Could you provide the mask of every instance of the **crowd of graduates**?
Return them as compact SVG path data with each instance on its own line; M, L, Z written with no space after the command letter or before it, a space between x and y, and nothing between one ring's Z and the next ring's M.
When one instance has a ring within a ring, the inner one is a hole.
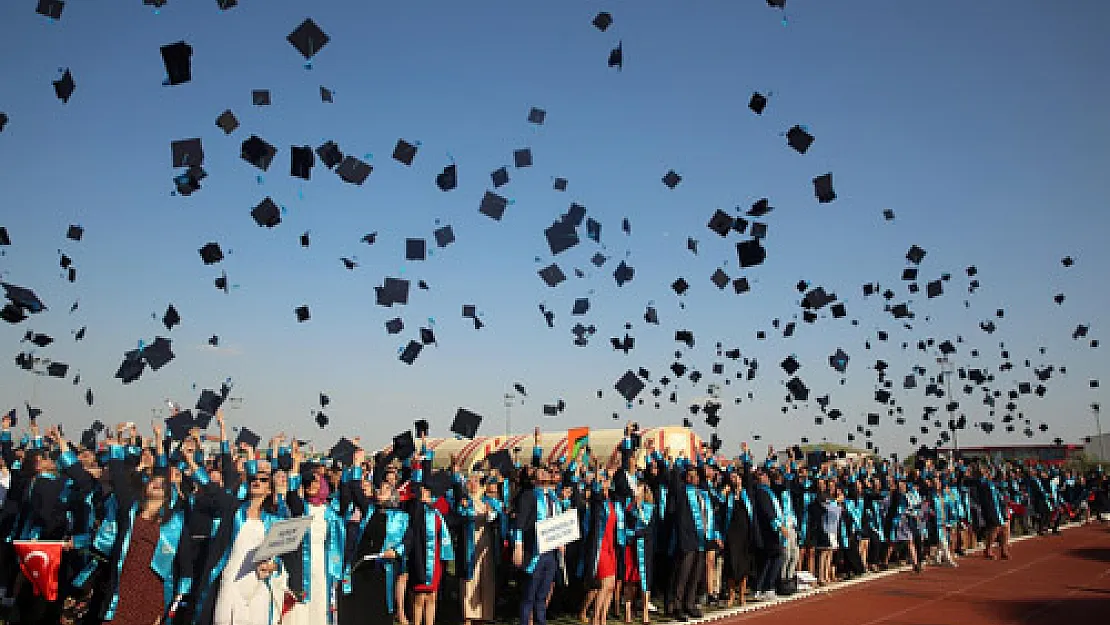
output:
M421 435L411 448L368 454L355 439L325 458L309 458L297 440L278 435L264 448L258 440L229 439L223 414L217 414L220 449L206 454L200 430L168 433L157 422L148 438L127 422L74 444L56 427L15 432L10 415L1 422L0 596L5 622L227 625L390 623L425 625L505 620L544 625L552 612L573 615L586 624L602 625L612 618L649 623L660 614L681 621L702 616L702 608L745 605L897 566L950 566L981 545L987 558L1008 558L1011 532L1058 532L1061 523L1110 518L1109 481L1100 469L1085 475L1049 467L921 458L911 467L879 459L807 454L796 448L757 459L745 443L731 459L707 445L688 454L659 448L630 422L616 453L600 459L584 444L572 456L544 463L537 432L532 458L496 454L472 466L433 470L434 452ZM292 551L262 561L253 556L276 521L308 516L305 538ZM576 513L580 539L543 553L538 549L537 522ZM34 569L15 547L30 541L61 543L60 562Z

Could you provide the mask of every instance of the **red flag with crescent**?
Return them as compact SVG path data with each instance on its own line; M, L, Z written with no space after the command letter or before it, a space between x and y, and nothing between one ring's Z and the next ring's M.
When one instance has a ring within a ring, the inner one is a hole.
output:
M35 595L44 597L49 601L56 601L58 597L58 573L64 545L63 541L21 541L17 540L12 543L24 576L32 583Z

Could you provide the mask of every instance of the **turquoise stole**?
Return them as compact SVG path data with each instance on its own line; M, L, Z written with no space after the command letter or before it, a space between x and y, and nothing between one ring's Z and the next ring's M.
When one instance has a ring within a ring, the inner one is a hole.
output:
M642 534L649 530L654 513L654 506L649 503L641 503L639 507L633 507L634 528L629 528L629 537L633 538L636 554L637 565L639 573L641 590L645 593L649 591L646 570L646 558L648 554L645 554L646 538Z
M325 567L327 587L329 591L329 596L323 599L330 603L333 599L331 592L344 578L344 551L346 531L345 520L339 509L338 496L333 496L325 506L324 511L326 523L325 548ZM303 582L304 602L311 601L311 528L309 528L302 539L301 548L303 571ZM310 511L307 503L306 512Z

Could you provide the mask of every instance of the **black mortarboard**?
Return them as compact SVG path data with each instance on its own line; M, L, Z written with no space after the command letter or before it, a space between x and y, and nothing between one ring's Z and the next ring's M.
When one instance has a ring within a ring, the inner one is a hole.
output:
M568 181L564 178L560 178L556 177L554 181L554 189L558 191L566 191Z
M177 413L165 419L166 428L172 440L179 441L183 440L189 433L190 429L196 426L192 411L185 410Z
M479 212L497 221L501 221L509 201L505 198L492 192L486 191L480 203Z
M70 225L67 230L66 238L75 241L81 241L83 236L84 228L78 225Z
M191 64L192 48L184 40L170 45L162 46L160 50L167 76L167 84L173 86L191 81Z
M316 149L316 154L324 165L329 169L333 169L344 160L344 155L337 145L334 141L327 141Z
M572 310L572 315L583 315L587 313L590 307L590 304L588 298L576 298Z
M434 333L432 329L428 328L420 328L420 335L421 341L424 345L433 344L436 342Z
M404 305L408 303L409 292L411 285L408 280L398 278L386 277L382 287L375 287L377 304L388 307L390 307L394 304L399 304Z
M11 240L8 233L7 229L4 227L0 227L0 246L7 246L11 245Z
M671 285L673 290L679 295L682 295L688 290L689 286L688 282L683 278L680 277Z
M633 371L629 370L619 379L615 385L615 389L629 402L633 401L638 394L642 391L645 385Z
M354 455L358 448L354 443L345 437L342 437L330 450L326 456L340 463L345 467L351 467L354 463Z
M457 187L457 168L455 164L452 164L445 167L441 173L436 177L436 185L443 191L449 191Z
M295 313L298 322L303 322L308 321L311 317L309 308L306 304L296 308Z
M405 259L411 261L421 261L426 260L426 241L423 239L406 239L406 252Z
M141 354L143 358L152 370L156 371L172 360L175 356L171 349L172 341L163 337L156 337L154 341L143 349Z
M47 366L47 373L52 377L64 378L68 370L69 366L65 363L53 362Z
M1066 267L1070 267L1074 265L1074 260L1071 256L1067 256L1062 259L1062 264Z
M501 167L490 174L492 183L495 188L499 188L507 184L510 180L510 178L506 167Z
M269 106L271 103L271 95L269 90L263 89L258 90L252 90L252 101L255 106Z
M815 195L820 203L829 203L836 199L836 194L833 188L832 175L830 172L813 179Z
M916 245L912 245L906 255L906 259L910 262L916 265L920 265L926 254L925 250Z
M140 377L145 368L146 364L138 350L133 350L126 353L124 359L115 375L116 378L121 379L125 385L136 380Z
M305 21L287 36L287 40L303 55L305 59L310 59L330 41L329 36L320 29L312 19L305 19Z
M391 156L396 160L408 166L411 166L418 150L418 146L409 143L403 139L399 139Z
M710 278L711 282L719 289L723 289L729 284L729 276L721 268L717 268Z
M513 157L514 155L514 164L516 168L522 168L531 167L533 163L531 150L527 148L514 150Z
M309 146L291 146L291 164L290 175L305 180L309 180L311 176L311 170L315 161L312 148Z
M681 182L682 178L681 176L677 174L674 170L670 170L663 176L662 180L663 184L669 188L673 189Z
M793 375L801 366L793 356L789 356L780 363L780 365L785 372L789 375Z
M239 123L236 117L230 109L226 110L217 117L216 122L217 127L221 128L226 134L230 134L239 127Z
M528 122L538 125L542 125L544 123L546 115L546 111L536 107L532 107L527 118Z
M235 440L235 444L237 447L240 443L244 443L253 448L257 448L259 443L261 442L261 437L246 427L240 427L239 431Z
M0 132L2 132L9 119L8 115L0 111Z
M766 251L762 246L759 239L753 239L748 240L737 243L736 247L739 260L741 267L747 267L759 265L766 259Z
M755 91L752 95L748 106L755 114L762 114L769 100L763 95Z
M933 298L939 296L943 294L943 284L941 280L936 280L928 283L926 289L928 299L929 298Z
M623 69L623 44L620 40L617 47L612 49L608 57L608 64L609 68L616 67L619 69Z
M249 163L266 172L277 153L277 149L266 141L255 135L251 135L248 139L244 140L241 146L241 158Z
M207 414L213 415L217 412L225 399L220 394L208 389L204 389L198 399L194 409Z
M271 198L267 196L251 211L251 215L255 222L261 227L273 228L281 223L281 212L279 207L275 204Z
M753 204L751 208L745 213L749 216L754 217L760 217L766 215L774 209L769 204L769 200L766 198L762 198Z
M399 359L409 365L412 365L423 348L423 343L411 340L409 342L400 355Z
M327 103L333 103L333 91L326 87L320 85L320 95L322 102Z
M18 313L19 321L26 319L26 315L22 312L37 313L48 309L33 291L5 282L0 282L3 287L4 295L12 303L8 306L4 306L4 310L10 312ZM13 308L13 312L8 310Z
M171 148L172 166L176 168L202 165L204 156L201 139L199 138L191 138L171 142Z
M622 260L614 272L614 278L618 286L622 286L633 279L635 273L634 268L628 265Z
M53 342L53 338L45 334L37 333L33 334L28 331L28 335L31 335L30 342L39 347L45 347Z
M416 450L413 436L411 431L405 431L393 437L393 444L392 455L397 458L402 459L408 458L414 454Z
M600 242L601 230L601 223L591 218L589 218L586 222L587 237L596 242Z
M66 68L61 78L52 82L57 98L64 103L67 103L75 89L75 83L70 70Z
M61 0L39 0L36 10L37 13L44 16L55 20L60 19L62 12L64 8L65 2Z
M329 422L329 419L327 415L321 411L315 413L314 421L321 429L326 428Z
M162 321L168 331L172 329L172 328L180 323L181 319L179 314L175 307L171 304L167 309L162 319Z
M386 329L389 334L398 334L403 330L404 326L403 320L400 317L389 320L385 324Z
M351 156L345 156L335 171L337 175L345 182L361 186L373 171L373 167L359 159Z
M801 154L805 154L814 141L814 137L799 125L795 125L786 134L789 146L793 148Z
M606 31L613 22L611 14L607 12L599 12L591 22L597 29L603 32Z
M208 265L218 263L223 260L224 257L221 249L218 243L214 242L210 242L199 249L199 253L205 265Z
M566 276L558 265L554 263L539 271L538 274L549 287L554 287L566 280Z

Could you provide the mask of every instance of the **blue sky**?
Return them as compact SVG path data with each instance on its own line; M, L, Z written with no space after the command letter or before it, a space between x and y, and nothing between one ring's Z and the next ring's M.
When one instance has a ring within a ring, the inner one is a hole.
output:
M58 339L35 354L71 364L82 383L34 376L12 366L0 379L3 404L33 403L74 431L93 419L147 421L167 396L186 404L229 377L242 404L230 418L265 434L281 429L324 445L352 432L377 445L421 417L443 434L460 405L485 415L484 433L504 431L503 394L519 381L530 393L512 409L513 429L616 426L611 414L653 425L680 423L721 361L732 378L740 364L714 356L716 341L760 362L758 378L725 385L720 434L732 445L756 433L781 445L803 436L841 442L871 411L885 413L872 438L885 452L909 450L923 408L943 403L900 388L903 376L937 356L912 349L919 339L965 339L954 359L960 366L990 368L1002 393L1034 377L1023 365L1062 364L1043 399L1023 395L1018 411L1051 429L1031 440L1078 439L1093 430L1087 405L1103 397L1087 383L1107 371L1106 352L1070 338L1078 323L1099 339L1109 298L1100 285L1110 255L1101 243L1106 226L1106 162L1110 7L1096 0L1072 2L1066 12L1033 0L929 3L790 2L784 14L759 2L366 2L248 1L224 13L212 2L170 2L157 13L137 2L70 1L56 24L38 16L29 0L0 5L0 108L11 120L0 136L0 221L14 241L0 261L3 280L35 289L51 309L16 326L0 326L0 341L13 358L27 329ZM740 271L734 245L705 228L714 210L746 207L763 196L771 199L766 263ZM363 187L347 185L318 163L308 183L288 177L289 147L329 140L376 167ZM655 410L649 387L631 410L611 387L624 371L644 367L658 380L680 346L684 363L707 374L700 384L672 383L681 401ZM542 233L575 201L603 225L602 237L552 258ZM172 197L171 140L202 137L208 178L192 197ZM794 353L813 396L828 394L846 418L815 427L813 400L782 414L786 378L777 363ZM176 360L128 386L112 378L124 352L157 336L172 338ZM802 324L797 281L823 286L846 304L849 317ZM951 272L942 298L908 294L900 276L910 244L927 249L920 284ZM183 40L193 47L193 82L167 88L158 47ZM309 68L284 37L309 16L332 37ZM899 428L872 399L875 359L884 359L908 424ZM405 262L403 241L452 224L458 241L422 262ZM512 181L499 191L514 201L499 224L477 212L491 172L504 164ZM865 281L892 288L918 315L909 331L860 290ZM280 148L264 178L238 156L240 143L253 133ZM415 281L408 306L376 307L373 289L388 275ZM406 367L396 355L431 319L439 342ZM267 195L286 208L281 226L259 229L248 212ZM718 291L708 279L716 268L752 281L752 292ZM803 123L817 139L805 156L787 148L783 132ZM997 425L993 434L962 432L961 444L1030 441ZM67 66L78 86L68 105L56 100L50 84ZM817 204L810 179L831 170L838 199ZM422 142L411 169L389 158L397 139ZM442 194L433 180L452 157L459 166L459 187ZM318 430L309 415L321 391L331 396L329 430ZM991 420L977 393L958 397L969 421ZM220 265L203 266L196 249L217 240L228 255ZM535 273L555 260L570 278L552 290ZM852 357L843 385L826 360L839 346ZM599 329L587 348L575 347L570 329L578 320ZM628 321L637 343L628 356L608 346ZM636 269L635 280L618 289L611 272L622 258ZM71 285L58 270L58 249L73 257L79 278ZM228 107L242 124L228 137L213 122ZM745 106L753 90L773 94L762 117ZM477 305L486 327L477 330L459 314L464 303ZM607 68L609 48L623 40L625 70ZM172 302L184 321L168 333L159 320ZM512 151L531 147L534 167L513 169ZM563 398L568 408L558 419L543 419L541 406ZM611 11L615 23L604 33L589 25L598 10ZM698 344L691 350L672 341L675 329L692 329ZM252 107L251 89L271 89L273 105ZM982 288L968 296L966 266L977 265ZM796 318L799 330L788 340L770 324ZM1000 342L1010 351L1015 370L998 373ZM593 304L584 319L569 314L577 296ZM64 239L70 222L87 228L80 244ZM525 120L533 105L548 111L543 127ZM383 323L402 315L405 331L390 337ZM672 168L684 177L673 191L659 181ZM212 287L222 269L234 287L228 295ZM642 322L648 303L658 308L661 326ZM298 325L292 310L310 305L313 320ZM555 329L547 329L538 304L556 311ZM692 285L680 298L668 286L680 276ZM588 262L598 250L611 258L600 270ZM320 102L319 86L335 90L334 104ZM570 180L567 193L552 190L556 175ZM988 318L1000 326L992 336L977 329ZM345 271L339 257L357 257L359 268ZM700 240L696 257L685 249L687 236ZM313 244L301 249L297 238L308 229ZM358 242L368 232L379 233L373 247ZM89 326L84 342L71 339L80 326Z

